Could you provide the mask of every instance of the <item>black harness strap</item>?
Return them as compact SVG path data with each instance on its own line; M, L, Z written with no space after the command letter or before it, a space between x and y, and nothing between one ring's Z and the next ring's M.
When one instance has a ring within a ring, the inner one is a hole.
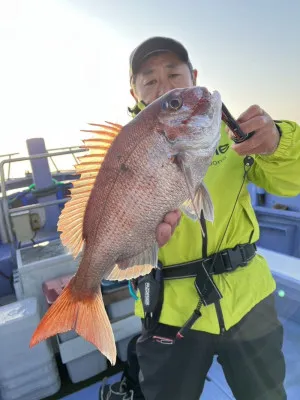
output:
M196 277L200 268L204 266L210 275L216 275L228 272L232 272L239 267L245 267L252 259L256 253L256 244L249 244L239 245L232 249L224 250L209 257L182 264L179 264L166 267L162 269L163 278L166 280L171 279L179 279L191 277Z

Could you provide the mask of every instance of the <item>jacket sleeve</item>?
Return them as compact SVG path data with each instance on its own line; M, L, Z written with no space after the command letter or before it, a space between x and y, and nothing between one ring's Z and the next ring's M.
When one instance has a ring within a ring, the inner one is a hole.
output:
M293 197L300 194L300 126L294 122L283 120L285 121L276 121L276 124L279 128L281 132L281 136L278 148L276 150L273 154L268 156L260 155L255 156L255 162L250 169L248 175L249 180L256 185L264 189L270 193L279 196Z

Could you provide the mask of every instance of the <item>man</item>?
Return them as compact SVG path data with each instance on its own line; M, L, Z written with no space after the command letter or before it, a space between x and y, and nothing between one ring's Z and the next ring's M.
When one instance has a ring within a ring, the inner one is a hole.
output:
M283 329L277 318L274 303L275 282L265 259L256 253L255 243L259 237L259 228L246 186L249 181L276 195L295 196L300 193L300 128L296 123L287 121L273 121L270 115L259 106L253 104L238 119L239 127L247 134L255 132L249 139L239 144L232 144L232 134L222 122L220 143L204 181L212 197L215 210L215 220L213 224L201 218L202 234L199 226L178 210L168 213L157 229L157 240L160 246L159 259L162 266L163 281L159 282L164 294L158 300L153 314L146 314L141 299L136 302L136 314L143 319L143 332L135 344L140 372L140 384L144 397L140 393L127 391L123 398L141 399L152 400L198 400L203 390L206 375L216 354L235 398L239 400L280 400L287 399L283 384L285 376L285 363L282 351ZM155 37L145 41L134 50L130 58L130 77L131 93L137 104L132 111L133 116L163 94L175 88L189 87L196 84L197 74L183 45L169 38ZM143 282L142 278L137 285L141 289ZM132 362L133 352L128 352Z

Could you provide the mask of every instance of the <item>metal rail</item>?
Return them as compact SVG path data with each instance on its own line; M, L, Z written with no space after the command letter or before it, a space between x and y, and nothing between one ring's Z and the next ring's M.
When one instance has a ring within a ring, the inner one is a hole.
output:
M51 201L29 205L18 207L17 210L27 211L28 210L32 210L37 208L41 208L53 205L57 205L59 204L68 202L71 199L67 198L65 198L63 199L53 200ZM16 208L13 208L8 210L8 213L11 214L15 213Z
M75 149L79 149L79 146L68 146L70 147L55 148L51 149L47 149L48 152L53 151L62 150L66 150L66 149L70 150L70 154L72 155L74 159L76 164L78 164L78 161L74 154L76 151ZM57 167L57 166L52 157L54 155L52 154L51 153L50 159L54 166L57 172L61 172L60 171Z
M10 218L10 214L14 213L15 208L9 209L6 190L5 181L5 177L4 168L5 164L13 162L17 162L28 161L36 159L47 158L51 158L51 156L60 156L74 153L85 152L85 149L74 149L76 150L61 151L59 152L38 154L33 156L22 157L11 159L11 158L4 160L0 162L0 184L2 196L2 209L4 220L5 226L7 233L8 240L12 243L14 242L13 230ZM69 199L62 199L58 200L55 200L43 203L35 204L27 206L18 207L18 210L22 211L45 207L57 204L65 203Z
M0 158L7 157L9 157L9 160L13 159L10 157L18 154L20 153L10 153L8 154L0 155ZM11 178L10 177L11 165L9 161L8 170L8 175L7 179Z

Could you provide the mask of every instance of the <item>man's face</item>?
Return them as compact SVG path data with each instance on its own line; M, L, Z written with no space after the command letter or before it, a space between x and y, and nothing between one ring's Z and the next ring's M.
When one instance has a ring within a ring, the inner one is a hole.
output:
M137 75L134 87L131 91L132 96L138 101L142 100L147 104L149 104L172 89L189 87L193 86L197 76L197 71L193 70L193 78L191 72L187 64L181 61L175 53L168 52L150 56L142 65Z

